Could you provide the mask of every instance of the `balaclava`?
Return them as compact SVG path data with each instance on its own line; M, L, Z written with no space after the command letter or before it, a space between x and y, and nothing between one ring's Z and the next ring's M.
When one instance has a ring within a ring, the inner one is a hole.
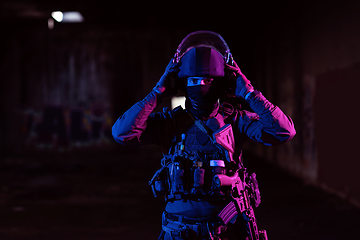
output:
M178 77L183 78L196 77L206 79L206 78L213 79L212 84L188 85L186 87L186 107L194 116L201 118L205 118L214 111L217 107L222 88L221 83L221 78L225 76L224 69L225 63L223 57L214 49L207 47L197 47L188 51L181 59L180 72L179 70Z

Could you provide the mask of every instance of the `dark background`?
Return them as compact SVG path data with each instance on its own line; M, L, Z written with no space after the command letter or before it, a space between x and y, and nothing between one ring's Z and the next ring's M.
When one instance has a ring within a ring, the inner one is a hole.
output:
M114 142L111 136L111 126L121 114L152 90L180 42L188 33L198 30L210 30L220 33L227 42L235 59L242 71L265 96L293 119L298 134L291 142L275 147L267 147L253 143L247 143L245 163L257 171L264 201L258 211L258 217L273 239L356 239L355 226L359 226L360 189L359 158L357 152L359 140L357 94L360 69L360 4L356 1L255 1L197 2L80 1L25 1L0 1L0 213L0 235L2 239L128 239L154 239L159 232L160 216L163 206L161 199L153 199L147 182L159 166L160 152L156 146L124 148ZM49 30L48 23L52 11L78 11L85 17L82 23L54 23L54 28ZM159 108L170 105L169 98Z

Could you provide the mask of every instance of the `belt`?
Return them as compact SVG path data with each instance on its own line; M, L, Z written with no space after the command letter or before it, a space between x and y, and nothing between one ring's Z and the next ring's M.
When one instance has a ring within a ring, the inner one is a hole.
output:
M216 217L212 217L194 218L186 217L186 216L169 213L165 213L167 218L173 221L177 221L192 224L200 223L215 222L219 222L219 219Z
M214 227L215 224L219 222L219 221L213 218L205 217L207 218L191 218L180 215L170 214L172 213L163 212L162 219L162 229L169 234L174 237L179 237L183 238L184 237L194 236L207 237L211 235L211 237L214 233L218 234L227 228L224 226Z

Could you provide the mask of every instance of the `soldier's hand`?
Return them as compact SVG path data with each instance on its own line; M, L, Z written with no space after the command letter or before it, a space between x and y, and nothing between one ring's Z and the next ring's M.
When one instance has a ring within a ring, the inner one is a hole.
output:
M229 77L230 84L230 88L232 88L233 92L236 97L241 97L245 99L245 98L249 92L250 93L254 91L254 89L251 83L241 71L235 61L233 62L234 66L226 64L225 68L228 73Z
M166 68L164 73L159 80L156 85L153 89L164 97L175 95L176 95L176 90L171 88L171 78L177 78L177 74L179 71L179 63L174 63L174 59L172 58Z

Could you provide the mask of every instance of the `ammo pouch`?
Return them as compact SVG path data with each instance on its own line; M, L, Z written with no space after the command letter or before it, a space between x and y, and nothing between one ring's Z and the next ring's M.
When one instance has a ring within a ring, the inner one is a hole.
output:
M170 184L168 180L168 167L167 169L168 164L167 164L163 166L158 170L156 172L152 178L149 182L150 187L151 186L153 193L154 197L156 197L160 195L164 195L167 193L170 186Z

